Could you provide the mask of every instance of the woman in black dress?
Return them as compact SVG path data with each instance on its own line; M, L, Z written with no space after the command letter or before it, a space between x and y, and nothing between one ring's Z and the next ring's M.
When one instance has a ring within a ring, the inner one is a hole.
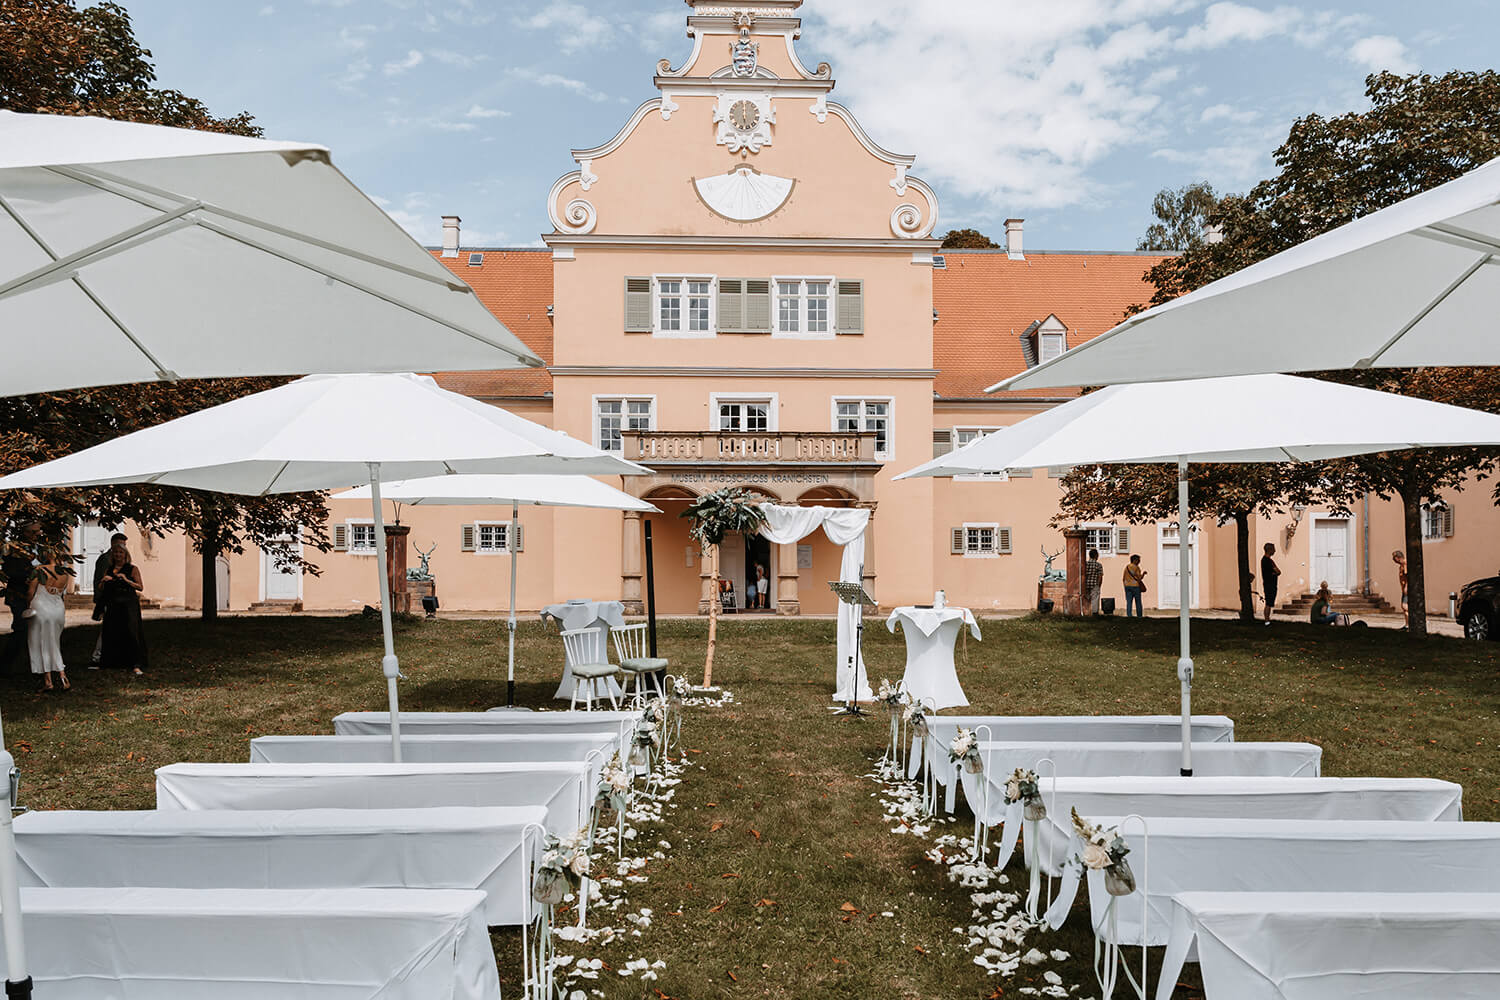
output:
M100 662L102 666L131 669L135 675L141 675L147 664L147 649L143 633L140 600L143 585L139 569L133 565L126 550L121 546L113 551L109 566L99 583L104 611Z

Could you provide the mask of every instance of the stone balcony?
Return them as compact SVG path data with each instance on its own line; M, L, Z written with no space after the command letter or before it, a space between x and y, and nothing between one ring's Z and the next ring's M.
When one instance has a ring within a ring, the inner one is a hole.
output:
M860 466L877 467L881 464L876 455L876 435L872 433L838 432L705 432L629 432L623 435L624 458L652 467L785 466L851 468Z

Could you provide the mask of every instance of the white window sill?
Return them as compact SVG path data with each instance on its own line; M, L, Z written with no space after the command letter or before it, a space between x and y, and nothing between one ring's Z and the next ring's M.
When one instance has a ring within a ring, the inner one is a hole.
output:
M715 338L717 334L715 330L705 331L667 331L657 330L652 332L652 337L660 339L705 340Z
M1001 553L995 552L969 553L967 552L963 554L963 558L968 559L995 559L999 557Z
M773 331L771 335L773 339L821 341L836 339L837 335L832 332L813 332L815 333Z

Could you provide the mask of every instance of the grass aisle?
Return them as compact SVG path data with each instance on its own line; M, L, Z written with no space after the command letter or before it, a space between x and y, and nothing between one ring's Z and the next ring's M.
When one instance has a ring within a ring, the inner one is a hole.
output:
M833 675L833 623L726 618L714 678L737 696L730 707L688 709L683 735L696 766L686 771L665 830L642 831L673 843L669 858L648 864L649 882L630 888L630 907L652 909L653 924L640 938L591 952L617 968L632 956L666 961L655 983L604 974L595 987L612 998L818 997L986 998L1040 985L1041 968L1056 969L1090 996L1085 933L1038 937L1040 949L1063 948L1074 958L1001 980L976 967L953 928L970 924L970 895L923 855L930 842L891 833L869 772L887 734L883 718L857 722L831 718L826 708ZM148 622L154 669L144 681L74 667L74 692L40 695L31 676L0 678L6 731L23 773L22 802L34 808L152 808L154 767L180 760L245 761L251 736L328 731L338 710L384 708L377 623L363 619L230 618L213 627L186 620ZM1464 784L1466 819L1500 819L1500 784L1495 747L1500 690L1496 647L1440 638L1414 644L1399 633L1279 624L1269 629L1205 620L1194 624L1198 671L1194 709L1233 716L1240 740L1306 740L1323 744L1326 775L1438 776ZM959 674L976 712L1002 714L1106 714L1174 711L1175 621L983 622L985 639L959 650ZM504 703L504 628L488 621L401 624L402 705L411 711L480 709ZM555 634L532 622L520 632L518 701L551 708L562 653ZM701 677L703 622L663 623L662 651L691 682ZM872 621L865 638L872 679L901 675L903 642ZM505 995L517 994L512 934L497 935ZM85 664L95 633L85 627L64 635L69 663Z

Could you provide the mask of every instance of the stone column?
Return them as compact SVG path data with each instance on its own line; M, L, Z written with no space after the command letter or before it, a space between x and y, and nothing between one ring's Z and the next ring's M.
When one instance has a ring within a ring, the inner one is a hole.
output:
M777 614L785 616L800 616L799 578L798 561L798 546L796 542L778 545L777 598Z
M713 587L711 572L712 567L710 554L711 550L716 553L717 549L704 546L700 548L699 558L701 591L698 612L701 616L709 613L710 601L718 599Z
M624 515L622 525L622 599L625 615L638 616L645 613L643 594L643 560L641 512L628 510Z
M872 503L858 505L867 508L870 512L870 519L865 532L865 550L862 583L866 593L873 597L878 597L874 589L876 580L875 531L875 512L876 505ZM873 614L879 614L878 604Z
M409 525L386 525L384 529L387 558L388 581L392 613L409 613L411 609L411 597L406 586L408 536L411 530Z

